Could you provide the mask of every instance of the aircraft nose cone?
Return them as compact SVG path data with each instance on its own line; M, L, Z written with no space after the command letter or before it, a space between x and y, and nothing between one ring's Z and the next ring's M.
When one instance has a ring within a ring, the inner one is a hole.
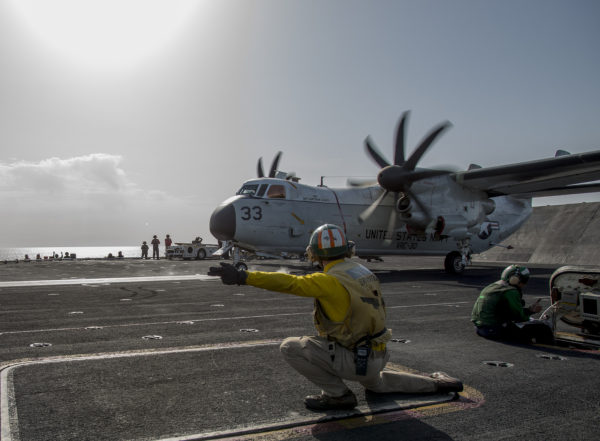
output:
M219 240L231 240L234 238L236 229L235 212L233 205L229 204L219 206L215 209L211 216L209 225L211 234Z

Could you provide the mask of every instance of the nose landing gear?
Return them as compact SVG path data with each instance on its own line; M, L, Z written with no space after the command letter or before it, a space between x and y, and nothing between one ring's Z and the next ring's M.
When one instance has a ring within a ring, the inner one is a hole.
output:
M236 269L245 271L249 269L246 263L241 259L241 255L239 247L232 246L232 251L233 265L234 265Z

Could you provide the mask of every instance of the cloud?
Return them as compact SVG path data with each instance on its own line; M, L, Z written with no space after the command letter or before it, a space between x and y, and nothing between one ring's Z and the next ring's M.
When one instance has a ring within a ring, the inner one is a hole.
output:
M87 155L65 159L54 157L35 162L22 161L6 164L0 164L0 191L21 194L37 193L57 195L113 194L118 193L124 194L136 192L136 186L129 181L123 169L119 167L122 157L117 155L112 155L101 153Z
M123 158L118 155L96 153L64 159L55 157L43 159L38 162L16 161L0 164L0 203L3 227L0 231L0 246L110 245L114 244L131 245L151 238L153 234L170 234L183 240L188 240L198 235L209 238L208 221L213 204L205 204L200 196L182 198L160 189L144 189L134 182L121 165ZM157 179L156 186L163 184Z

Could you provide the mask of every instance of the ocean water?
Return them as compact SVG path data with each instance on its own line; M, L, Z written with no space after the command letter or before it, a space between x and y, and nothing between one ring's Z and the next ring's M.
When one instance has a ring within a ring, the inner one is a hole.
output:
M70 254L75 253L77 258L106 258L110 252L116 257L119 251L123 252L124 257L141 257L141 251L140 244L136 246L92 246L88 247L74 246L48 247L0 247L0 261L9 260L24 259L26 254L33 260L39 254L43 260L45 256L49 258L57 253L59 257L67 252ZM164 254L164 245L160 249L161 255ZM151 256L151 248L149 253Z

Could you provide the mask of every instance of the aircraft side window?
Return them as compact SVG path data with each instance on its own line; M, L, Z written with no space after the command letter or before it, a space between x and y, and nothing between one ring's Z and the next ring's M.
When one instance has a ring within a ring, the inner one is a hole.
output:
M267 193L267 197L270 198L284 198L286 197L285 188L283 185L275 185L275 184L270 186Z
M257 193L256 194L257 197L261 197L264 196L266 190L268 186L268 184L261 184L259 188Z
M247 195L254 196L258 188L258 184L247 184L242 187L237 193L237 195Z

